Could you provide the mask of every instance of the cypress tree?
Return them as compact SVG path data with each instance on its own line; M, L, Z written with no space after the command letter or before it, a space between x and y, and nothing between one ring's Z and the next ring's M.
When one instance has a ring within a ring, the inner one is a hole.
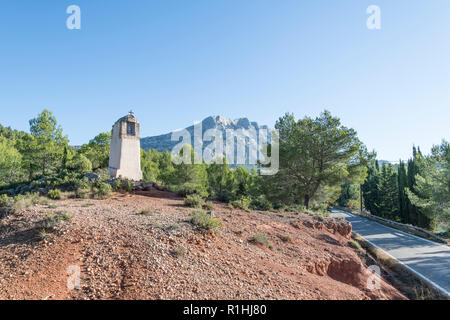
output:
M391 164L387 165L383 165L382 167L379 185L379 189L380 201L378 207L380 215L383 217L394 220L400 220L399 214L398 183L397 173L396 173Z
M408 189L412 192L414 192L415 176L416 172L416 168L414 158L413 159L409 159L407 165L407 185ZM417 225L418 220L416 207L411 203L409 199L408 198L406 205L409 217L408 220L410 224ZM414 146L413 151L413 155L416 155L416 150Z
M407 186L407 176L405 164L402 160L400 162L398 170L398 188L399 202L399 206L401 222L406 223L410 222L409 221L409 215L407 203L408 199L406 194L405 189Z
M362 186L362 190L364 195L363 200L365 208L372 214L376 215L380 215L379 209L379 200L380 202L379 193L379 181L380 177L378 161L375 161L374 165L369 166L368 170L368 174L367 178L365 182Z

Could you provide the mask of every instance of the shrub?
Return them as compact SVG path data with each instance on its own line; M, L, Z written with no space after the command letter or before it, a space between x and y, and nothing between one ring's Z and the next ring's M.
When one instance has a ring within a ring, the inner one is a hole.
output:
M14 198L10 197L9 197L5 194L1 194L3 195L0 195L0 216L3 214L9 214L12 210L13 212Z
M176 248L170 251L171 254L175 257L179 257L185 255L186 251L184 247L179 246L179 247Z
M21 210L27 208L33 204L31 197L28 195L18 195L14 197L14 202L12 206L13 208L13 210Z
M215 229L222 226L222 222L219 220L213 217L202 210L196 210L191 213L191 217L190 222L194 225L201 229L208 230L210 229L217 230Z
M352 209L356 210L360 209L360 202L356 200L351 200L353 199L349 200L347 206Z
M207 190L206 192L206 187L201 185L202 184L194 183L186 183L176 186L172 186L172 189L178 194L183 197L185 197L189 195L198 195L202 197L207 197L208 195Z
M112 186L112 189L115 191L120 191L122 188L123 181L120 176L119 178L117 178L114 182Z
M48 197L49 198L53 200L60 200L61 198L61 191L58 189L52 189L54 190L50 190L47 195Z
M359 250L361 249L361 245L355 240L350 240L349 243L349 245L355 249Z
M187 206L195 208L202 208L203 204L204 204L204 200L201 196L196 194L191 194L193 195L189 195L185 198L184 203Z
M87 198L90 192L90 186L86 178L82 180L77 182L75 192L75 197L78 198L84 199Z
M286 208L286 211L291 212L300 213L305 212L306 208L304 205L296 204L297 205L292 205Z
M92 172L92 164L90 160L84 155L79 153L77 153L72 160L67 163L67 168L81 175L88 174L86 173Z
M272 204L268 201L264 195L261 195L259 196L251 202L251 205L254 209L266 211L272 210Z
M273 205L272 203L273 209L278 210L280 210L284 208L284 206L281 202L277 201L278 202L274 202Z
M73 219L73 215L71 213L63 212L59 212L57 218L60 221L71 221Z
M122 186L123 190L129 193L132 192L133 188L133 183L129 180L124 180Z
M5 194L1 194L3 195L0 195L0 208L7 207L11 206L14 202L14 198L10 197Z
M141 210L139 213L138 211L138 215L140 215L147 216L152 215L152 211L151 213L150 210L146 209Z
M239 208L248 212L250 211L250 205L252 201L249 197L247 197L243 196L243 197L231 202L234 208Z
M291 240L290 236L287 234L279 234L278 237L282 242L290 242Z
M212 201L208 201L203 205L204 209L205 209L210 211L214 209L214 205Z
M270 242L269 241L266 235L267 234L261 233L256 233L250 240L250 242L264 246L268 248L271 248Z
M47 229L43 228L38 232L38 235L42 241L43 240L46 239L49 235L49 233L45 230Z
M98 182L93 185L93 190L94 198L101 199L108 199L112 191L112 187L107 183L103 182Z
M132 192L133 188L133 184L132 181L128 180L125 179L125 180L120 177L119 178L115 180L112 186L112 189L115 191L124 191L129 193Z

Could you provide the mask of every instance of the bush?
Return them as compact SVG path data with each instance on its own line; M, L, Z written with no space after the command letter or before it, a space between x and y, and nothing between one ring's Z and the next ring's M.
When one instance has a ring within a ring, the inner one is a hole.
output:
M14 198L10 197L9 197L5 194L1 194L3 195L0 195L0 216L3 214L9 214L12 210L13 212Z
M128 180L125 179L125 180L120 177L119 178L115 180L112 186L112 189L115 191L124 191L129 193L132 192L133 188L133 184L132 181Z
M272 204L268 201L264 195L261 195L259 196L251 202L251 206L255 209L259 210L268 211L272 210Z
M183 197L185 197L189 195L198 195L202 197L206 197L209 195L208 194L205 187L200 184L194 183L186 183L176 186L172 186L172 189L178 194Z
M122 186L123 190L129 193L131 193L133 189L133 183L129 180L124 180Z
M28 195L29 199L33 205L40 204L43 202L40 198L39 193L40 192L33 192L35 193L31 193Z
M264 246L268 248L271 248L271 245L267 237L264 233L257 233L250 239L250 243L251 242Z
M117 178L114 182L112 186L112 189L115 191L120 191L122 188L123 181L120 176L119 178Z
M13 210L21 210L27 208L33 204L31 198L28 196L30 195L18 195L14 197Z
M146 209L144 209L140 211L139 210L138 215L149 216L153 214L150 210Z
M291 240L290 236L289 235L285 233L286 234L279 234L278 237L282 242L290 242Z
M84 199L87 198L90 192L90 186L87 179L86 178L82 180L77 182L75 192L75 197L78 198Z
M60 200L61 198L61 191L57 189L52 189L54 190L50 190L47 195L48 197L49 198L53 200Z
M285 207L284 206L281 202L277 201L278 202L274 202L273 205L272 203L273 209L277 210L281 210Z
M355 240L350 240L349 243L350 246L357 250L361 250L361 245Z
M214 209L214 205L212 201L207 201L203 206L205 209L210 211Z
M187 250L183 247L180 246L170 251L171 254L175 257L179 257L185 255L186 251Z
M190 222L194 225L201 229L208 230L210 229L217 230L215 229L222 226L222 222L220 220L216 219L202 210L196 210L191 213L191 217Z
M67 167L69 169L81 175L84 175L90 172L92 172L92 164L90 160L85 156L83 154L77 153L72 160L68 162Z
M234 208L239 208L248 212L250 211L250 205L252 202L251 198L243 196L237 200L231 202L231 203Z
M195 194L191 195L189 195L185 198L184 203L187 206L194 208L202 208L202 207L204 203L204 199L199 195Z
M356 210L360 209L360 202L356 200L349 200L347 204L348 207L352 209Z
M305 212L306 208L304 205L296 204L297 205L292 205L286 208L286 211L290 212L301 213Z
M112 191L112 187L107 183L103 182L96 182L93 186L93 192L94 198L99 199L108 199Z

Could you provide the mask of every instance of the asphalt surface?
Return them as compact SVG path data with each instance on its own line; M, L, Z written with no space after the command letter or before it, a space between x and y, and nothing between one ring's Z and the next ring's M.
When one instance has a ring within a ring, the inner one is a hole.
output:
M331 209L331 217L343 217L348 221L352 223L353 232L357 233L365 239L381 249L432 283L443 291L450 297L450 248L449 246L426 240L386 226L365 218L353 215L345 211L335 209Z

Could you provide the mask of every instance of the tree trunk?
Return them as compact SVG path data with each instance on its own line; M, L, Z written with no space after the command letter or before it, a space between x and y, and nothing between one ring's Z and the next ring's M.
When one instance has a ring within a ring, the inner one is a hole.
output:
M308 208L309 210L309 205L310 197L307 193L307 195L305 195L304 200L304 204L307 210Z

